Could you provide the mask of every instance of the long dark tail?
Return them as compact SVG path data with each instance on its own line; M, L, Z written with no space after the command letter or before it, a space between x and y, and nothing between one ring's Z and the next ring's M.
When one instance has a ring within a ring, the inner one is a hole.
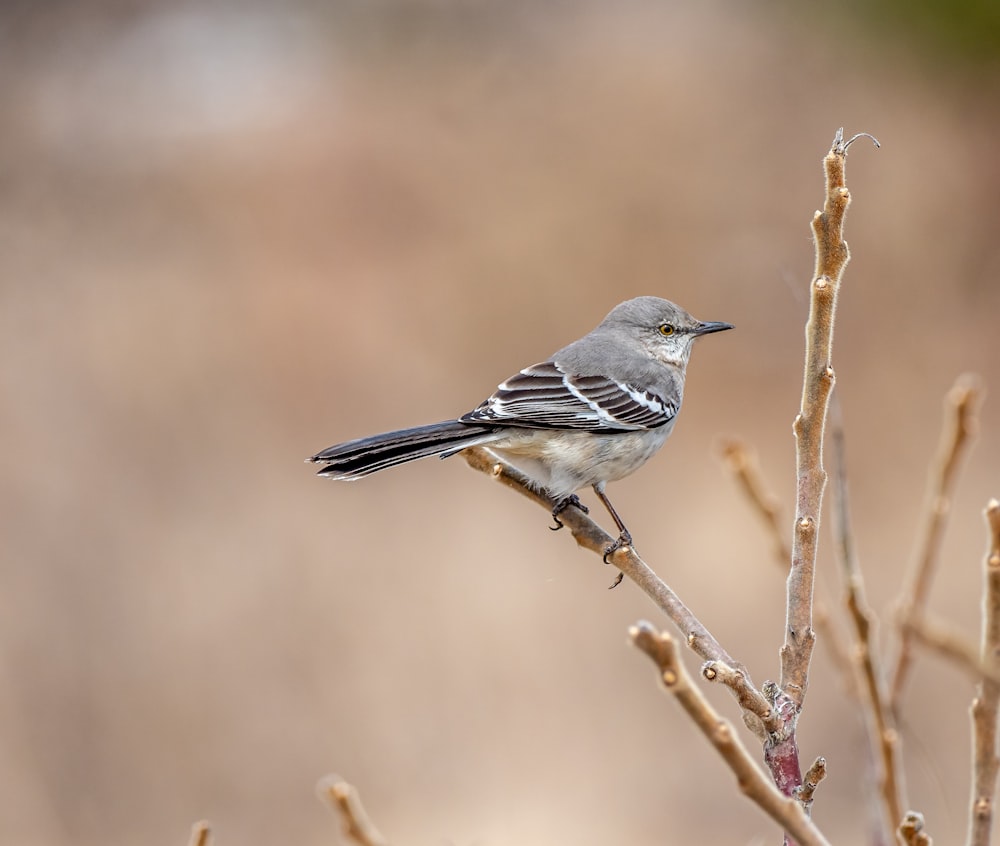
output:
M327 465L316 472L320 475L343 480L355 480L392 466L434 455L448 456L468 447L489 442L497 438L495 427L461 423L457 421L445 421L433 424L361 438L332 446L311 457L309 461Z

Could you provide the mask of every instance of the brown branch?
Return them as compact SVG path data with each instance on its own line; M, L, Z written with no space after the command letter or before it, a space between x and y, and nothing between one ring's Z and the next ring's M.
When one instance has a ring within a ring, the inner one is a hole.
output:
M960 669L972 676L975 681L986 679L1000 683L1000 667L992 666L984 663L978 646L967 636L925 615L919 619L904 622L904 626L909 629L914 642L952 661Z
M902 693L911 667L913 629L905 624L919 619L923 615L936 569L951 502L951 497L963 456L978 428L977 411L981 392L978 377L963 374L945 397L945 421L938 450L937 460L931 471L924 523L914 564L899 606L899 644L890 684L890 707L898 715Z
M797 492L790 573L787 582L786 623L784 643L781 649L781 688L800 708L808 688L808 672L815 639L812 610L818 533L826 474L822 464L823 438L827 407L835 376L831 363L837 296L843 271L849 259L849 251L843 239L843 223L851 197L844 183L848 142L844 142L842 129L837 131L831 149L825 158L826 196L823 212L816 211L812 223L816 253L816 267L811 285L810 312L806 328L806 351L801 406L793 426L796 442Z
M211 830L208 821L199 821L193 825L189 841L189 846L208 846L211 839Z
M774 558L782 570L786 569L791 557L791 551L786 540L784 526L781 518L778 500L768 489L754 455L743 441L733 438L728 438L721 443L720 450L722 458L748 500L762 520L770 536L774 553Z
M730 438L724 441L721 446L722 457L739 485L756 512L761 518L771 538L775 561L783 573L787 571L791 557L791 551L786 540L777 500L768 489L756 460L746 444L739 440ZM820 599L816 597L813 608L814 624L819 642L824 645L833 664L840 672L845 691L852 696L857 695L851 663L829 611Z
M1000 683L984 678L972 706L974 759L973 764L973 783L968 846L988 846L991 834L998 773L1000 766L997 750L997 722L1000 711ZM993 498L986 508L985 515L989 531L989 545L984 564L984 592L981 655L982 662L995 668L1000 666L1000 502Z
M750 701L757 692L745 667L730 656L714 637L666 583L637 555L631 546L618 548L610 557L610 561L642 590L672 622L683 636L688 647L704 660L725 665L734 671L723 679L738 701ZM556 502L534 487L527 477L483 447L472 447L461 452L469 465L550 510ZM588 516L578 509L570 508L560 514L560 519L571 532L578 544L603 558L605 549L615 540ZM768 731L780 731L781 723L773 713L764 722Z
M657 631L650 623L640 623L630 629L630 637L633 643L652 659L660 674L661 681L716 749L736 776L741 791L754 802L802 846L819 846L828 842L809 818L801 803L780 793L757 765L734 731L732 725L720 717L692 682L679 658L675 640L667 633Z
M377 830L368 817L360 801L357 790L353 786L337 776L331 775L320 781L319 788L322 796L334 811L338 813L343 823L345 837L358 846L388 846L388 842Z
M924 829L924 818L919 812L909 811L903 818L897 830L898 837L905 846L932 846L933 842L931 838Z
M900 750L900 737L886 702L881 672L878 663L878 639L875 633L876 619L867 602L861 569L856 554L850 516L843 426L836 397L831 432L834 449L834 525L835 547L843 575L846 606L855 631L855 647L864 696L866 722L873 759L879 762L877 771L882 827L881 842L891 843L906 804Z
M818 786L827 775L826 759L823 757L818 757L803 777L803 783L797 794L799 801L808 809L814 799L814 795Z

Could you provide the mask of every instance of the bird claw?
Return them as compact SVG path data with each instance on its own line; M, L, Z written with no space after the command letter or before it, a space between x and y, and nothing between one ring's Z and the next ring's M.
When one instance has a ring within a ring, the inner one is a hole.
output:
M558 515L565 511L569 507L574 506L580 510L583 514L589 514L589 508L580 501L577 495L573 494L558 501L551 511L555 525L549 528L553 531L557 531L564 527L564 523L560 520Z
M622 548L627 546L632 547L632 538L630 533L625 529L615 541L604 550L603 559L605 564L610 564L609 557Z

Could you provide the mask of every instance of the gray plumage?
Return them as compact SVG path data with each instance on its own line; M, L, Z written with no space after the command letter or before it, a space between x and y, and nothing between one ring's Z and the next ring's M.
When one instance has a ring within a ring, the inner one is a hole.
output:
M394 465L433 455L447 457L471 446L484 445L511 463L557 501L554 517L570 503L578 504L573 492L591 485L611 513L622 535L611 550L632 540L604 493L604 485L633 473L663 445L672 430L682 402L685 372L695 337L732 328L728 323L698 321L674 303L655 297L639 297L617 305L593 331L565 347L543 362L527 367L501 384L496 391L475 409L457 419L363 438L332 446L309 459L324 465L317 473L336 479L354 480Z

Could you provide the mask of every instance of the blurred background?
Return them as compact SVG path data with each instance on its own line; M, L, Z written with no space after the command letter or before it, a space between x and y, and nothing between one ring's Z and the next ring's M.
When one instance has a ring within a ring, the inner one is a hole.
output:
M960 372L977 371L989 388L979 441L959 485L931 607L971 634L977 633L986 500L1000 494L1000 243L996 202L1000 192L1000 24L996 4L546 3L437 0L362 2L85 2L0 6L0 382L4 449L0 485L0 841L19 844L184 843L193 821L208 817L220 843L338 843L338 823L315 797L316 781L333 770L356 784L377 823L396 844L774 843L777 837L625 638L640 617L665 622L631 584L607 591L615 572L549 528L546 513L454 460L426 461L349 486L317 479L302 459L339 440L455 416L478 404L498 382L593 327L620 299L654 293L738 329L698 344L681 419L665 451L611 491L643 554L760 681L777 676L785 590L766 535L717 456L723 436L751 442L790 525L794 488L793 418L798 406L812 249L809 222L823 195L821 162L837 127L877 134L883 149L859 142L849 159L851 261L842 290L835 347L859 548L872 604L888 618L914 547L945 394ZM903 729L910 801L942 843L965 832L969 784L969 679L936 658L921 657L908 690ZM867 811L863 725L820 645L798 739L805 764L822 753L830 764L813 813L832 840L863 843ZM820 591L836 606L841 586L826 545L820 559ZM707 690L729 719L739 719L725 692Z

